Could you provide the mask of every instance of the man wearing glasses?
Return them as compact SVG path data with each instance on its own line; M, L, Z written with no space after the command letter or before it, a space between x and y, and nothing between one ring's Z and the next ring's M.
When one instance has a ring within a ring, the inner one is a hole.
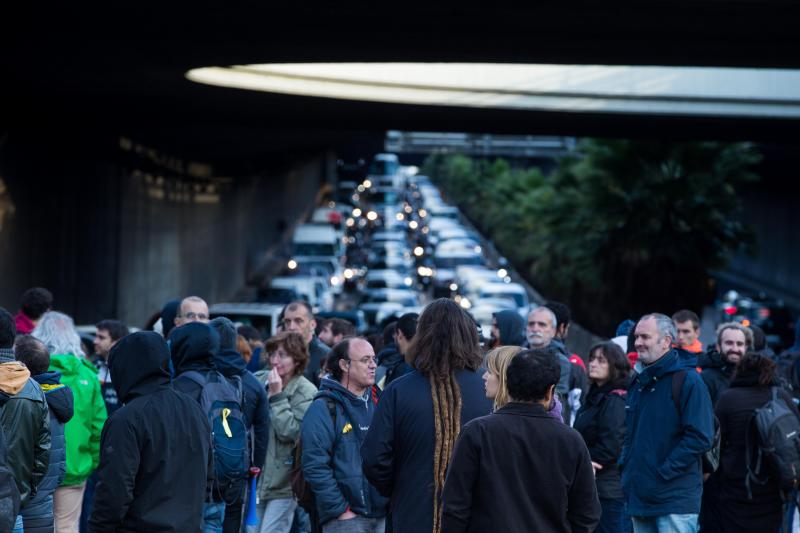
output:
M379 390L375 385L376 359L372 346L362 338L346 338L334 346L327 359L328 376L321 380L320 390L303 419L301 439L303 473L315 496L317 517L322 532L358 532L383 533L388 499L380 495L363 474L360 447L369 429L378 400Z
M209 323L209 311L207 303L201 298L196 296L190 296L183 299L179 305L178 312L174 320L175 326L178 327L190 322L196 322Z

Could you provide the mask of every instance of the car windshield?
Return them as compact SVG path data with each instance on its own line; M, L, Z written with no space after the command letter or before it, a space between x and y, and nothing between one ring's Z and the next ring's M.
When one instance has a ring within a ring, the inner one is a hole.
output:
M452 269L460 265L478 265L482 264L482 260L480 256L474 255L476 256L469 256L437 257L434 259L434 263L437 268L441 268Z
M309 256L336 256L336 251L334 245L329 243L295 243L294 250L295 255L302 256L304 255Z

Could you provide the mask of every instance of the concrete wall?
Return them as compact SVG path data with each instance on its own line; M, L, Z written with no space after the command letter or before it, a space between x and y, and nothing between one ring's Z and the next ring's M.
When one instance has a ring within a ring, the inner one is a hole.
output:
M45 286L54 293L56 308L74 316L77 323L93 323L101 318L117 317L138 328L169 299L196 293L211 302L234 299L266 259L264 251L313 206L320 187L331 175L332 153L297 159L293 164L254 175L221 178L213 175L202 179L172 174L169 178L131 157L119 154L116 140L62 150L38 138L8 138L0 150L0 176L7 190L0 194L0 306L16 311L20 294L29 286Z

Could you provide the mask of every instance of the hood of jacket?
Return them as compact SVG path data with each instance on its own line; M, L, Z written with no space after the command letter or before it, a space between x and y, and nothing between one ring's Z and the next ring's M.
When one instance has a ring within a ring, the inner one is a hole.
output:
M243 374L246 368L246 363L242 356L236 350L230 349L220 349L214 356L213 361L214 367L224 375L229 377L235 375L239 375Z
M21 392L30 377L30 372L24 364L16 361L0 363L0 390L10 396L13 396Z
M501 346L521 346L525 341L525 321L521 315L517 312L512 310L503 310L492 314L496 321L500 335L498 340Z
M378 387L374 386L367 390L367 397L358 397L337 381L328 377L321 379L319 391L315 396L315 400L319 398L330 398L340 404L348 420L353 423L357 423L359 431L356 434L361 442L364 438L369 428L379 395Z
M378 365L389 365L397 362L403 359L403 355L399 352L398 347L395 343L391 343L384 346L378 353L376 357Z
M123 337L111 350L109 356L109 366L112 383L120 400L124 403L128 403L138 397L151 394L159 389L169 385L170 381L169 363L170 355L166 342L159 334L149 331L140 331Z
M40 386L45 395L50 412L54 414L57 420L63 424L69 421L72 417L74 413L74 399L71 389L60 382L61 378L60 372L54 371L48 371L32 377Z
M219 350L219 337L216 331L206 324L198 322L191 322L174 329L170 334L172 363L176 376L188 370L205 371L214 369L214 356Z

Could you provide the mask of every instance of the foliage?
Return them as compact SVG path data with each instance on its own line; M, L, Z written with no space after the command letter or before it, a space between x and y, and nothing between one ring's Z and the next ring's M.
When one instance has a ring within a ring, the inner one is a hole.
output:
M580 143L575 154L562 159L555 170L546 178L536 169L513 169L506 160L476 161L461 155L432 155L423 169L495 244L546 297L569 302L577 319L600 334L610 335L621 320L653 311L671 313L681 308L699 310L709 297L708 269L721 268L740 246L752 243L752 233L737 220L742 205L736 191L740 185L758 179L750 169L761 157L748 145L710 142L666 143L623 140L587 140Z

